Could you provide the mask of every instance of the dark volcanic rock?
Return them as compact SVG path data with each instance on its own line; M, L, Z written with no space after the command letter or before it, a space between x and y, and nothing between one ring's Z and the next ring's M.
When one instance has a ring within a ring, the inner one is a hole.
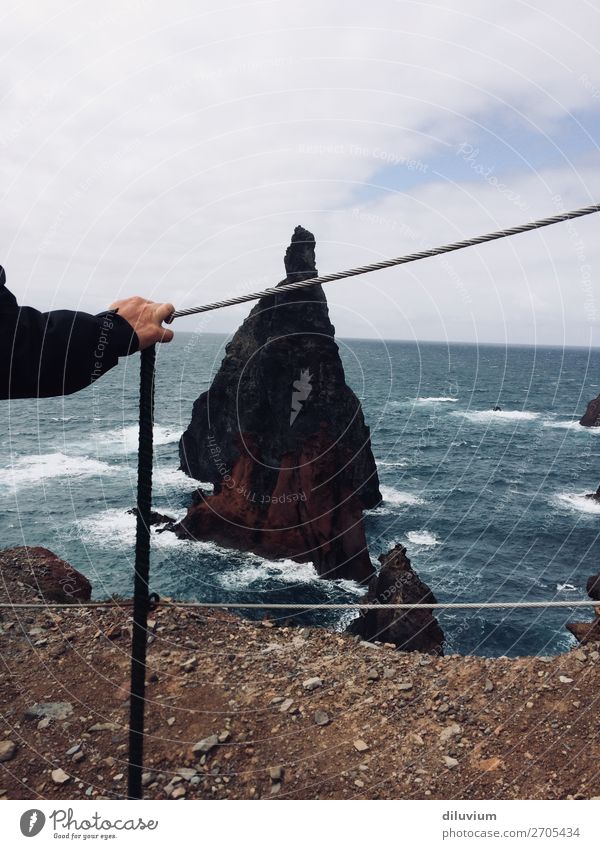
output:
M178 533L276 557L289 557L304 562L313 562L321 575L366 579L373 573L364 535L361 509L375 507L381 500L377 472L359 400L346 383L323 289L319 286L297 292L265 297L255 306L226 348L226 355L209 390L196 399L190 424L180 441L181 468L192 477L215 485L211 496L198 493L184 520L174 528ZM285 255L286 278L282 283L316 277L314 236L298 226Z
M579 422L580 425L588 427L600 427L600 395L588 403L586 410Z
M151 511L149 525L166 524L171 524L175 523L176 519L166 514L162 514L156 511ZM138 507L134 507L126 511L128 514L132 514L137 517L138 513Z
M371 579L364 603L380 604L381 608L366 611L349 625L348 630L366 639L393 643L404 651L412 650L439 655L443 654L444 633L431 610L424 609L412 611L391 610L385 605L396 604L436 603L436 599L428 586L420 580L406 554L406 548L398 543L389 553L380 555L379 559L382 565L378 575Z

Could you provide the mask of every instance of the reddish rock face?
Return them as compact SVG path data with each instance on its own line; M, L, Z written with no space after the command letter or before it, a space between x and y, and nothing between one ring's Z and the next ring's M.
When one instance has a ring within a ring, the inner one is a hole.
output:
M10 565L3 568L12 568L21 582L33 589L47 602L76 603L89 600L91 596L91 585L87 578L48 549L41 547L27 547L26 546L3 550L4 563Z
M248 550L273 558L288 557L301 562L313 562L320 576L332 579L343 577L363 581L371 577L374 571L369 556L364 532L361 500L337 473L352 459L341 446L333 444L324 422L319 432L307 441L297 454L291 453L283 454L272 491L266 494L253 489L254 470L257 459L257 449L250 436L245 434L239 458L234 465L229 480L223 482L217 494L204 497L189 509L187 516L175 529L177 535L200 539L210 538L223 545Z
M381 500L377 471L360 402L347 384L324 292L320 287L262 298L226 347L226 354L209 390L196 399L191 421L180 442L181 468L192 477L214 484L213 495L200 495L182 522L174 527L175 533L277 558L286 557L302 562L312 562L322 576L363 581L373 574L362 522L362 510L376 506ZM298 226L285 256L286 282L293 282L315 276L315 241L313 235Z

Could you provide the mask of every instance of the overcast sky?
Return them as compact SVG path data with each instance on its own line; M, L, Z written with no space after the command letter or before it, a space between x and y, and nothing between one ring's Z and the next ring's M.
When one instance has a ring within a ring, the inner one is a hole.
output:
M187 306L271 285L283 277L283 253L295 224L302 224L316 235L318 267L322 274L600 201L599 131L600 127L600 8L586 0L517 2L415 2L384 0L274 0L230 3L226 0L82 2L5 0L0 15L0 74L1 262L10 286L22 304L100 311L116 298L134 293ZM600 345L600 214L498 243L327 286L331 314L339 336ZM244 306L178 322L174 329L233 331L250 309Z

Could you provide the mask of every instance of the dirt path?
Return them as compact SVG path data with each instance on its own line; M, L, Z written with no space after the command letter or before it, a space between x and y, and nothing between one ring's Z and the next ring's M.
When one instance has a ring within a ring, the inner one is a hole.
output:
M598 725L600 646L594 645L554 658L489 659L470 657L435 658L356 641L353 637L317 629L271 626L251 623L220 612L206 614L162 608L153 614L149 651L145 793L147 798L556 798L600 796L600 744ZM129 650L129 611L74 609L63 612L2 611L0 622L0 714L0 794L6 798L123 798L126 786ZM20 566L15 557L0 556L1 600L33 600L36 592L18 583Z

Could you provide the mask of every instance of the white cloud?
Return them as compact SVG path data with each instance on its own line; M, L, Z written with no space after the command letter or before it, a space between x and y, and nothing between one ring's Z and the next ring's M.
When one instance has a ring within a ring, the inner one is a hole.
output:
M482 3L344 2L241 2L226 8L216 2L40 3L24 1L6 13L0 35L2 224L1 261L21 302L100 309L115 297L134 292L187 305L270 284L282 277L282 254L294 224L301 223L317 234L319 266L323 272L412 249L406 226L429 245L554 212L557 192L567 208L600 198L599 166L576 151L594 148L581 119L598 103L598 12L587 2ZM449 257L328 287L332 315L340 334L497 340L588 343L590 328L597 328L598 270L597 221L577 221L575 235L564 226ZM464 141L481 146L481 158L510 189L510 196L473 171L456 178L456 147ZM201 327L230 330L248 310L212 314ZM539 149L547 153L566 126L568 139L551 165L536 166ZM521 156L521 168L504 171L501 159L513 149ZM419 160L422 171L392 162L403 159ZM444 153L447 171L434 172Z

